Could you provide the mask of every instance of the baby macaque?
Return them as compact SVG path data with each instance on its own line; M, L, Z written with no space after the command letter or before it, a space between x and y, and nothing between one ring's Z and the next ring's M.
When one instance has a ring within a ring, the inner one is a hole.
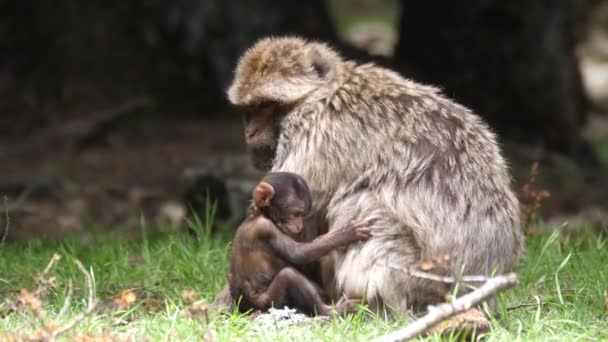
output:
M254 202L251 209L251 214L245 222L241 224L237 231L232 245L229 280L230 293L242 312L251 309L266 310L272 306L280 308L287 305L309 314L315 313L326 316L332 315L332 307L324 301L319 286L301 273L301 267L314 262L336 249L358 241L367 240L371 235L369 223L365 221L354 221L317 238L310 242L298 242L297 238L303 227L305 217L309 214L312 206L312 197L311 192L303 178L293 173L279 172L267 174L257 186L253 193ZM353 312L352 302L344 297L335 304L336 314Z

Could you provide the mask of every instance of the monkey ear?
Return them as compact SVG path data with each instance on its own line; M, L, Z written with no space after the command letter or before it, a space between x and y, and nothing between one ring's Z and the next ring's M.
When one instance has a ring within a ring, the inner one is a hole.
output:
M270 201L273 197L275 193L274 188L270 184L265 182L261 182L255 189L253 193L255 204L258 208L266 207L270 205Z
M326 56L324 56L323 52L318 50L317 48L313 48L308 51L306 58L307 62L313 69L316 73L320 79L326 79L330 76L331 68L330 62Z

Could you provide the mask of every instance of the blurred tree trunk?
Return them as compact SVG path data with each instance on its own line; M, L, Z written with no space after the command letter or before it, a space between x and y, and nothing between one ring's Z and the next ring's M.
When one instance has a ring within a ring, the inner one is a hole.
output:
M167 113L199 113L203 116L213 116L225 107L225 89L229 82L238 56L255 40L266 35L293 34L330 41L336 40L337 34L324 0L299 1L293 0L280 1L210 0L142 1L94 0L90 1L60 0L49 2L37 2L13 0L0 0L0 97L7 100L0 103L0 137L20 136L42 126L61 124L69 116L83 116L140 95L150 96Z
M573 0L556 1L552 0L513 0L429 1L401 0L400 37L395 57L407 74L421 81L441 86L447 95L471 107L486 118L499 133L514 140L535 144L575 157L579 160L595 163L595 157L581 137L587 111L587 103L575 52L576 43L580 38L585 1Z
M22 135L37 127L62 123L66 116L83 116L140 95L151 96L166 113L198 113L210 117L226 107L224 89L229 84L237 57L258 38L270 35L294 34L332 42L347 56L366 60L370 58L339 42L326 1L221 0L131 1L110 0L33 2L14 0L0 0L0 95L5 101L0 102L0 138ZM395 59L401 63L405 74L421 81L442 86L447 95L479 111L502 135L592 160L580 135L587 108L574 50L580 31L577 24L582 4L593 0L511 0L438 1L402 0L400 38Z

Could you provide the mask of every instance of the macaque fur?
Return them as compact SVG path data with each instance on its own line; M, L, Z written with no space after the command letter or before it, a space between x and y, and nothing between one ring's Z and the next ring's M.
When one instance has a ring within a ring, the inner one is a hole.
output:
M350 223L340 229L334 230L310 242L301 243L294 239L302 230L305 216L309 214L312 202L310 190L302 178L292 173L270 173L258 184L253 193L254 200L251 215L237 230L232 246L229 279L229 286L232 299L239 304L239 310L243 312L251 309L266 310L272 306L281 308L285 305L295 307L308 314L316 313L328 316L333 313L330 305L325 303L319 287L302 273L298 267L315 262L321 257L336 249L360 240L367 240L370 236L369 224L364 221ZM337 314L355 312L350 299L342 298L335 306Z
M323 276L322 284L332 296L364 297L372 309L386 308L404 313L411 309L424 310L427 305L444 301L449 285L413 276L402 270L438 256L449 256L446 269L438 273L456 276L463 274L487 275L511 271L520 259L523 249L519 204L511 188L509 172L494 135L486 124L469 109L445 97L438 89L411 81L392 71L370 64L360 64L346 60L325 44L293 37L262 39L244 53L237 65L234 80L227 93L231 103L245 111L245 140L256 167L273 171L296 172L306 180L314 195L313 216L304 233L311 239L325 232L317 229L329 226L330 231L363 217L377 217L371 227L373 235L365 244L353 245L344 250L335 251L322 260Z

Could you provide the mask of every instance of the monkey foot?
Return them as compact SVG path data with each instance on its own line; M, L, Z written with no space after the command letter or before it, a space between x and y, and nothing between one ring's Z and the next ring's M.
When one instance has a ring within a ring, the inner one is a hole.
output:
M469 338L474 334L478 336L489 331L491 327L491 323L483 312L476 308L472 308L430 328L426 332L428 335L438 333L445 336L453 333L459 335L464 338Z
M358 298L347 298L346 296L342 296L338 301L336 304L336 311L340 314L354 314L358 312L358 309L353 305L356 304L360 304L362 299Z
M216 297L210 306L214 309L221 310L231 311L232 310L234 306L234 302L230 294L228 286L225 286L217 295Z

